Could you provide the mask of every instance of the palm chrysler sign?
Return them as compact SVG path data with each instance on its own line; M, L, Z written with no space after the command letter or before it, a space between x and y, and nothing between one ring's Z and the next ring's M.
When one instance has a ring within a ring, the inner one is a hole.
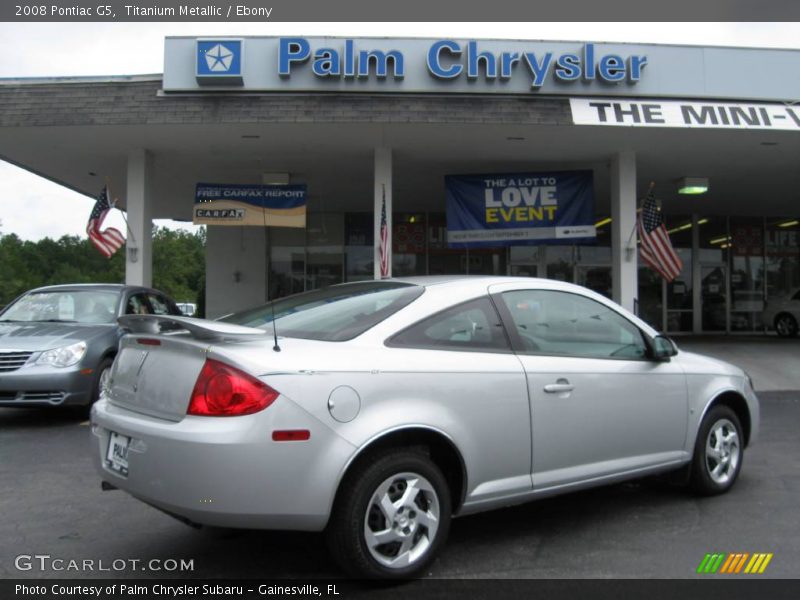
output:
M208 88L250 91L331 91L469 93L547 93L554 85L562 91L572 87L583 89L598 86L604 91L617 86L634 86L644 77L649 57L632 46L586 43L435 39L250 37L246 38L166 38L164 91L201 91Z

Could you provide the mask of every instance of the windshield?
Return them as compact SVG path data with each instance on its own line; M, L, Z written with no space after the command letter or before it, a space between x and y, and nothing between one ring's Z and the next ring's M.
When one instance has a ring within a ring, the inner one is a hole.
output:
M118 296L116 292L88 290L33 292L25 295L9 307L0 317L0 321L35 322L113 323L115 321Z
M326 288L286 297L256 308L223 317L221 321L272 331L273 304L277 332L280 336L329 341L345 341L354 338L409 304L423 293L423 287L405 283L370 281Z

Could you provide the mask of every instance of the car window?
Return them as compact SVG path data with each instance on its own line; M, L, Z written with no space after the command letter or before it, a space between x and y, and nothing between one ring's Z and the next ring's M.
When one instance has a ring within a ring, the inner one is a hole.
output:
M798 290L798 292L794 295L792 299L796 301L800 301L800 290Z
M510 351L510 346L498 314L488 297L484 297L460 304L438 313L415 324L394 336L386 343L390 346L399 347L476 351Z
M130 296L126 304L125 314L149 314L150 310L144 293L138 293Z
M229 315L218 320L251 327L258 327L271 331L274 313L277 333L281 336L328 341L346 341L358 336L412 302L424 292L425 287L399 282L370 281L350 284L342 284L286 297L256 308Z
M33 322L37 321L90 323L113 323L118 301L118 293L110 291L84 290L51 291L31 292L23 296L6 309L0 320L7 321Z
M639 359L646 357L647 348L640 330L631 322L601 303L577 294L546 290L521 290L502 293L503 302L509 311L524 349L528 353L602 358Z
M152 308L153 314L159 315L163 315L176 314L170 311L168 304L165 298L157 294L151 293L147 295L149 301Z

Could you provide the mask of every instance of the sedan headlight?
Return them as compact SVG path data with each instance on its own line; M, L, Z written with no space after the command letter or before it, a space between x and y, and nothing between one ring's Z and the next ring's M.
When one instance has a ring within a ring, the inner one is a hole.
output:
M82 359L86 352L87 346L86 342L81 341L71 345L45 351L41 355L36 362L37 365L48 365L56 367L66 367L71 366L77 363Z

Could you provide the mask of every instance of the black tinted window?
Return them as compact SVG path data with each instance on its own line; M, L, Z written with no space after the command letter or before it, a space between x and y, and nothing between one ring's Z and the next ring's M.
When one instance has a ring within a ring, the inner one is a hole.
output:
M423 320L394 336L387 344L396 347L401 347L477 351L508 351L510 347L498 314L488 297L474 300L455 306Z
M410 303L423 293L424 287L397 282L370 281L361 283L340 285L286 297L253 309L223 317L220 321L270 330L274 311L276 328L279 336L332 341L345 341L358 336Z

